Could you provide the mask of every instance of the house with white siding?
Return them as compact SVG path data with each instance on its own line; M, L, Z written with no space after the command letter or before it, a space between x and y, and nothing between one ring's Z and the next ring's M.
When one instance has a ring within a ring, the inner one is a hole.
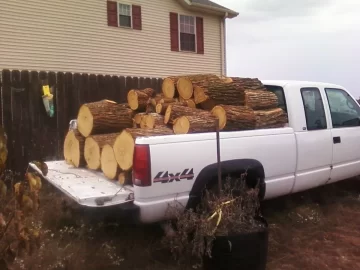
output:
M7 69L86 73L150 77L163 77L172 75L198 73L214 73L220 75L226 75L226 20L236 17L238 13L208 0L121 0L117 1L95 0L5 0L0 7L0 70Z

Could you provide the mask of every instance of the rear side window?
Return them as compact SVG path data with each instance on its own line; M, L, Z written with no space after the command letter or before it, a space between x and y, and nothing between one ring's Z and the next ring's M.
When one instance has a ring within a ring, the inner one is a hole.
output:
M301 88L301 92L304 108L306 118L307 126L307 130L319 130L327 128L326 118L322 99L318 88Z
M360 109L357 103L351 96L347 94L344 90L328 88L324 90L327 91L326 92L331 114L333 128L349 127L358 126L360 125Z
M272 92L277 96L278 100L278 107L282 109L287 113L287 109L285 97L283 88L279 86L270 85L266 85L264 86L268 89L267 90Z

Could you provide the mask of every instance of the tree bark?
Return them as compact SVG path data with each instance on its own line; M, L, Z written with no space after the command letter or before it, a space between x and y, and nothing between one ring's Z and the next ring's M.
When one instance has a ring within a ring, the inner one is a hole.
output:
M245 93L243 90L239 89L235 83L224 83L222 80L217 82L213 82L207 83L201 86L197 85L194 89L194 99L196 104L207 102L211 102L212 106L224 104L227 105L239 106L244 105Z
M127 97L128 103L130 108L135 111L147 111L149 104L150 106L151 98L154 94L154 90L151 88L147 88L142 90L137 90L133 89L128 92Z
M186 107L186 106L173 105L169 105L165 113L164 122L166 124L173 124L174 120L182 116L191 116L196 115L206 117L211 117L212 115L210 112L199 109Z
M118 132L123 129L133 127L133 118L134 114L127 104L117 104L117 103L105 100L103 100L98 102L90 103L82 105L79 111L77 119L78 128L79 132L85 137L88 137L90 135L110 133L114 132Z
M275 108L278 106L278 99L276 95L272 92L268 91L256 90L246 90L245 93L245 106L249 107L255 110L259 110Z
M72 134L74 134L73 140L74 140L71 147L71 160L72 164L76 167L82 167L86 164L84 156L84 150L85 138L78 132L76 131Z
M256 128L269 128L284 127L285 124L288 123L288 118L286 113L280 108L276 108L276 109L263 110L255 111L256 119Z
M154 129L127 129L121 132L121 133L116 139L113 147L116 159L119 166L122 171L127 171L131 169L133 164L133 157L135 146L135 142L136 138L144 136L146 137L151 136L155 136L170 135L174 134L171 128L156 128Z
M116 178L119 174L121 172L116 160L113 148L111 144L107 144L102 148L101 155L101 169L104 174L108 179L115 180Z
M227 82L231 82L237 85L239 89L246 90L260 90L267 91L267 89L266 88L258 78L247 78L233 77L229 77L227 80Z
M198 115L194 115L192 116L182 116L174 120L173 129L175 134L199 133L208 132L215 132L216 130L216 126L217 120L215 116L206 117Z
M88 169L97 170L101 168L101 151L104 146L108 144L111 146L114 144L116 137L121 133L112 133L108 134L104 134L91 136L86 138L85 145L84 154Z
M254 111L252 109L242 106L222 105L218 105L213 108L212 113L215 116L219 119L219 129L226 131L233 131L248 130L255 129L256 125L256 119Z

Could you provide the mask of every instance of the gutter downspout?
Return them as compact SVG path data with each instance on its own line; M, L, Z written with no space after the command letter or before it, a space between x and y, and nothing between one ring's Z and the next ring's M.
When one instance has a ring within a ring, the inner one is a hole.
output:
M220 55L221 62L221 74L222 76L226 76L227 72L226 63L226 19L228 15L228 13L226 13L221 19L220 27L221 41L220 48L222 49L220 50L221 56Z

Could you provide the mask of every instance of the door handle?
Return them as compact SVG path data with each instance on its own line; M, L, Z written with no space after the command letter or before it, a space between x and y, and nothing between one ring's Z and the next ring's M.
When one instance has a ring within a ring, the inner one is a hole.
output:
M341 137L339 136L337 137L333 137L333 142L334 144L338 144L341 143Z

